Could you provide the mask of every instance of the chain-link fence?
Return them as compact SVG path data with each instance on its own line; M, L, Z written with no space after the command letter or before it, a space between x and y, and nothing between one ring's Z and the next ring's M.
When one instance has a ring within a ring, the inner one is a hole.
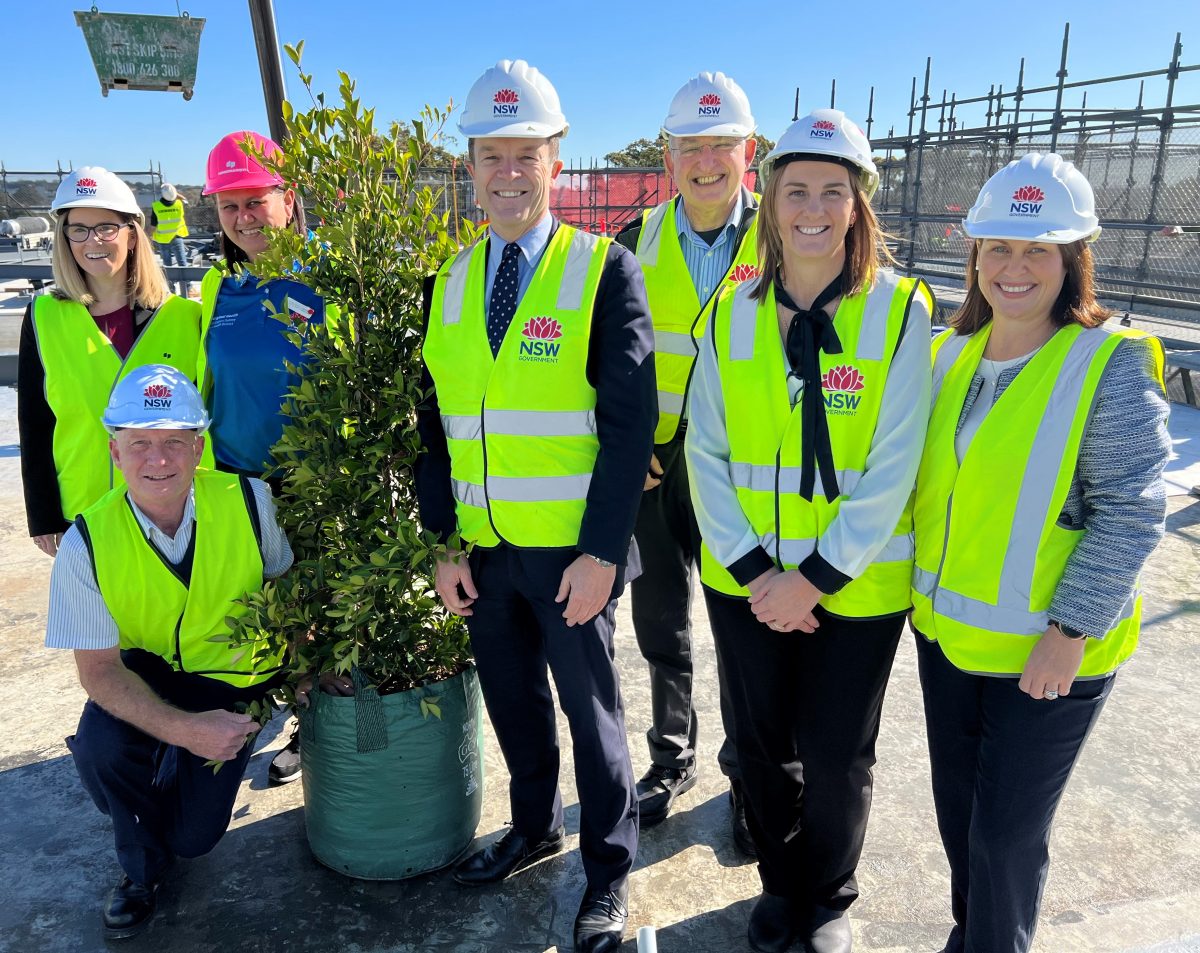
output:
M1072 161L1094 186L1103 233L1095 247L1098 286L1109 302L1140 313L1200 323L1200 83L1196 83L1198 66L1182 66L1178 39L1167 69L1066 84L1066 36L1058 84L1029 90L1020 81L1010 93L993 87L987 96L962 99L944 94L939 102L929 97L929 67L922 96L914 82L907 134L876 138L873 143L882 178L876 204L886 228L896 237L896 254L906 271L961 280L970 244L960 225L982 185L998 169L1026 152L1057 152ZM1130 95L1137 80L1137 103L1102 109L1086 105L1100 87L1113 83ZM962 120L971 105L987 114L982 126ZM1065 91L1082 95L1082 105L1071 109L1062 105ZM1146 82L1158 82L1158 102L1148 101Z

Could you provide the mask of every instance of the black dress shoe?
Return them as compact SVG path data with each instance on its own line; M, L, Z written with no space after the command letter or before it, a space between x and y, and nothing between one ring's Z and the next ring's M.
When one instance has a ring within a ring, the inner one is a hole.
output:
M574 926L574 953L606 953L620 948L628 915L627 899L628 889L625 883L615 890L599 889L588 889L583 898Z
M518 870L543 857L557 853L562 849L565 839L565 829L561 826L541 840L533 841L518 834L510 828L500 839L461 862L454 870L453 879L461 885L476 886L500 882Z
M676 798L689 790L695 785L697 778L696 766L692 764L682 768L676 768L652 765L636 785L639 811L639 827L643 829L653 827L666 819Z
M731 785L729 794L733 839L739 851L744 855L752 859L757 858L757 850L747 824L744 797L740 781L731 779Z
M103 915L104 934L107 939L119 939L135 936L148 926L156 911L157 883L148 885L135 883L127 876L123 876L110 894L107 906Z
M300 731L298 723L293 729L292 735L283 749L276 753L268 768L268 780L271 785L282 785L300 779L302 771Z
M799 925L795 902L788 898L763 892L759 897L749 919L747 938L752 949L761 953L784 953L792 947L799 935Z
M852 933L848 913L843 910L834 910L819 906L814 910L810 924L808 946L810 953L850 953L852 946Z

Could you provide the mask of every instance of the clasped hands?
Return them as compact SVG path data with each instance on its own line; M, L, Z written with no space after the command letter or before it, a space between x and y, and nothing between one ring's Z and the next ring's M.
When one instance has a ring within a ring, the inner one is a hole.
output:
M818 589L798 570L782 571L775 566L757 577L748 584L750 592L749 604L757 620L778 632L798 631L812 633L820 626L813 611L823 593Z

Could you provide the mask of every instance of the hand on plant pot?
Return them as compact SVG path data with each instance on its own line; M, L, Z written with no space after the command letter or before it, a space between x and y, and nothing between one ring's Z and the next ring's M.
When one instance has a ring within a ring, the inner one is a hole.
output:
M352 696L355 692L353 682L349 675L339 675L333 672L325 672L320 675L320 688L327 694L341 696ZM309 697L312 687L312 675L301 677L294 690L295 703L302 707L309 707Z
M569 627L586 623L596 616L610 600L616 571L615 566L603 567L589 555L581 555L568 566L564 571L556 599L556 603L568 602L562 616Z
M461 553L452 553L445 559L437 559L435 571L435 589L446 607L451 613L461 616L468 616L472 614L470 607L478 596L467 560Z

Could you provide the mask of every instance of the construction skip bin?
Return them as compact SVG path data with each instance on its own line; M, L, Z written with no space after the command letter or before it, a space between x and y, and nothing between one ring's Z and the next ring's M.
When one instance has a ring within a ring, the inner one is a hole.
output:
M100 13L94 5L90 12L75 11L76 21L83 31L100 83L103 95L107 96L110 89L181 92L185 101L192 98L197 69L200 39L205 22L205 18L193 18L185 14L176 17L134 14Z

